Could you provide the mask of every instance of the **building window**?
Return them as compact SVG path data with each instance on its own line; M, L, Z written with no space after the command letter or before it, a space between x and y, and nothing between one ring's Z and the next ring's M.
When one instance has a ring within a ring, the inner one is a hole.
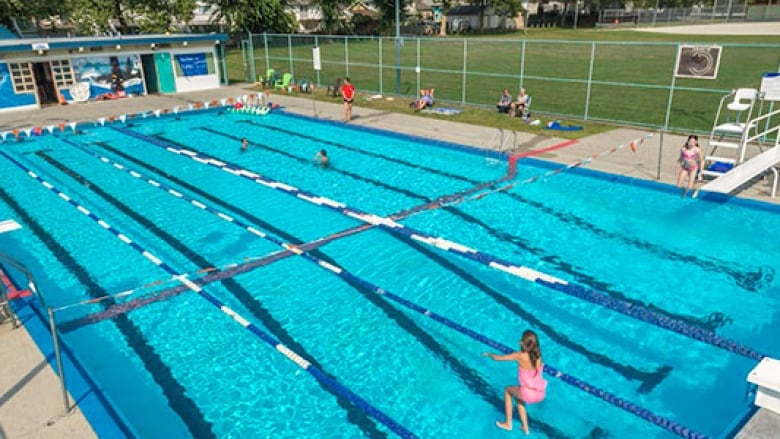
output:
M70 87L75 83L75 75L70 60L51 60L51 70L54 81L58 89Z
M12 80L15 93L29 93L35 91L35 82L31 67L29 63L9 63L8 65Z

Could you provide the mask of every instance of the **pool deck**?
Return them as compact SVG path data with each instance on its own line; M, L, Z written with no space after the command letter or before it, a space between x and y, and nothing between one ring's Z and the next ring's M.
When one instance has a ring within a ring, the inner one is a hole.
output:
M25 329L11 329L10 323L0 325L0 438L88 439L98 437L77 407L65 416L58 378ZM588 137L572 142L555 136L552 130L549 136L516 131L517 141L512 153L528 154L541 159L568 164L604 153L589 164L588 168L638 179L659 181L673 184L676 177L675 161L686 136L654 133L634 128L618 128L609 132ZM250 90L240 85L213 90L169 95L158 95L112 101L93 102L0 114L0 132L16 128L47 126L76 121L95 121L102 118L178 106L186 107L190 104L246 94ZM497 129L464 124L441 118L421 118L411 114L389 113L355 106L352 124L484 148ZM273 102L281 104L290 112L337 121L343 119L343 107L337 103L318 102L302 97L273 95ZM736 437L740 439L759 439L775 437L780 428L780 415L762 409L757 412ZM780 200L770 198L771 177L758 181L740 193L739 197L779 204ZM629 142L643 138L644 142L632 154ZM684 202L675 197L669 202ZM620 147L611 153L607 152L614 147Z

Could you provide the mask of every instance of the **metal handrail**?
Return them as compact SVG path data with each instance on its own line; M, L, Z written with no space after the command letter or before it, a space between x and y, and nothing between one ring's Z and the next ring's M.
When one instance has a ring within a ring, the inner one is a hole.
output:
M28 282L27 286L40 302L42 307L47 308L50 328L55 354L55 358L59 375L64 407L64 414L71 412L71 406L69 401L62 362L58 336L52 308L46 306L45 302L39 292L31 272L20 262L5 253L0 252L0 261L5 263L25 274ZM5 288L4 291L3 298L6 298ZM14 328L17 327L15 318L14 323Z
M20 262L7 254L0 252L0 261L9 265L13 268L22 272L26 276L27 280L27 286L31 292L35 295L44 308L46 306L45 302L40 294L38 290L37 285L34 280L32 273Z
M492 158L491 154L493 151L493 146L496 145L498 149L496 151L497 157L501 158L500 157L500 149L502 148L504 141L504 134L503 129L497 128L494 132L491 138L487 144L485 148L485 164L491 165L495 165L499 162L499 158Z

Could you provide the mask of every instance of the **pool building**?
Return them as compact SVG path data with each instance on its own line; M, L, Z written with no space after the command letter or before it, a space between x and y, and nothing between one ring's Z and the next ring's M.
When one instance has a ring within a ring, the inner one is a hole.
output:
M39 108L44 105L77 103L95 100L118 99L157 93L165 94L218 88L226 79L222 57L222 43L229 38L223 34L167 34L163 35L133 35L57 38L0 38L0 112Z

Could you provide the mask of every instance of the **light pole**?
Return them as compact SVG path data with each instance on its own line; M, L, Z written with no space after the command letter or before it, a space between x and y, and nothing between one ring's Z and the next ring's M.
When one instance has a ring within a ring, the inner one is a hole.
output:
M395 91L398 96L401 92L401 81L400 58L401 49L400 32L400 13L399 0L395 0L395 52L396 74L396 84Z

